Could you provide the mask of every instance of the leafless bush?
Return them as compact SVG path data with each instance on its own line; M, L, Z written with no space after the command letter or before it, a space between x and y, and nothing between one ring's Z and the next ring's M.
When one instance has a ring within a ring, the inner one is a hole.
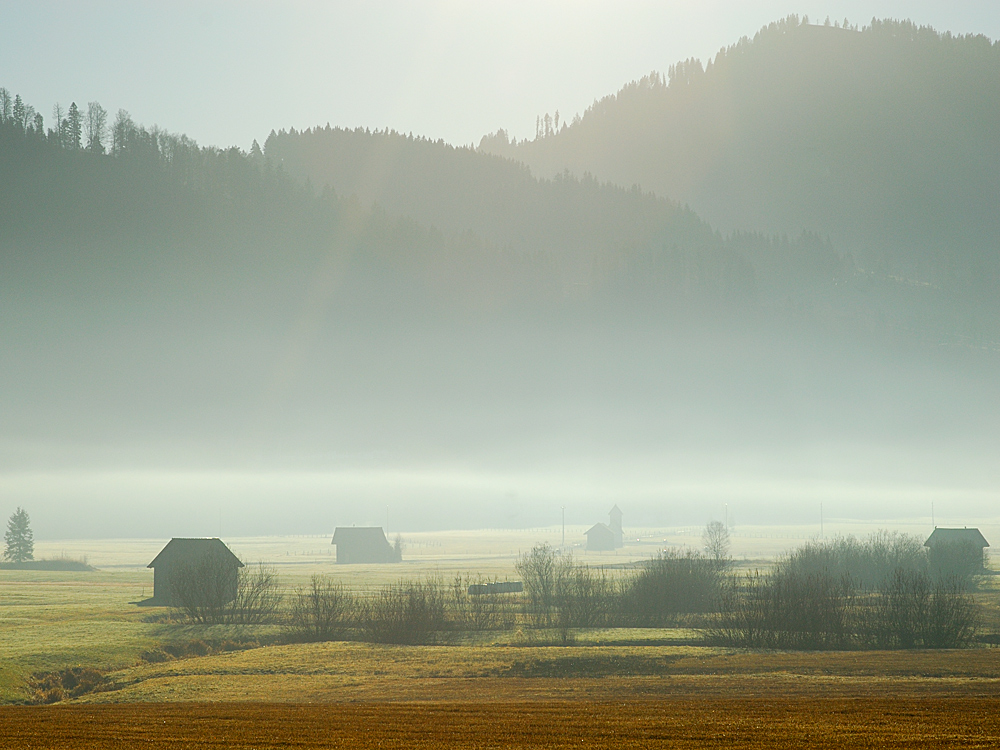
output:
M283 599L276 570L272 567L261 562L252 568L248 567L240 569L237 574L237 587L236 596L230 605L227 622L248 625L261 624L272 619L279 608Z
M341 638L350 625L357 606L356 598L341 584L336 583L327 577L313 574L308 587L298 589L291 605L291 619L292 631L302 641L327 641Z
M558 575L555 586L555 598L557 609L557 622L560 628L606 627L616 624L620 613L620 592L614 581L603 571L582 565L574 565L571 558L566 558L567 562L557 568Z
M972 642L978 629L979 612L967 591L967 584L959 578L933 580L927 573L919 574L901 570L894 575L890 584L869 598L863 613L859 636L866 645L890 649L929 648L951 648L965 646Z
M640 626L660 626L670 623L679 613L703 613L711 611L717 606L723 578L721 566L716 559L691 551L681 552L670 550L662 552L644 564L638 572L625 580L622 585L621 615L631 623Z
M779 569L791 575L802 576L829 576L836 580L847 577L857 586L869 591L879 589L888 583L899 569L920 573L927 572L927 556L919 538L911 535L879 531L862 540L850 536L804 545L779 563Z
M198 623L215 624L228 622L232 603L237 596L239 573L228 553L213 550L195 561L176 564L171 579L172 602L189 618Z
M526 595L526 614L529 620L540 626L552 625L557 603L557 582L568 575L573 563L569 557L564 557L548 544L534 546L530 552L519 557L515 568L525 587Z
M966 584L958 579L940 579L935 582L923 638L923 646L931 648L956 648L971 645L975 639L980 626L980 610L967 592Z
M196 622L207 624L259 624L268 620L276 613L282 598L275 569L260 563L252 568L236 568L228 554L212 551L195 562L177 565L171 578L172 593L175 604L187 617Z
M519 599L512 594L492 592L473 595L469 595L469 585L482 585L488 582L481 578L475 581L457 574L452 584L452 602L457 623L460 627L480 631L509 628L513 626L516 618L515 607Z
M770 575L750 574L742 578L731 578L723 593L718 621L710 633L713 639L727 644L753 648L841 648L849 643L852 630L851 617L854 589L848 577L836 579L829 575L804 575L797 573L778 572Z
M949 648L965 646L974 640L978 624L978 610L960 581L934 582L927 572L899 569L878 589L866 592L846 575L838 579L828 574L805 574L779 569L768 575L755 574L731 581L723 597L718 622L709 634L716 642L752 648L795 648L814 649L837 648Z
M403 581L385 586L372 597L365 608L362 623L363 632L368 640L380 643L416 644L429 642L437 632L445 630L448 625L446 614L446 598L443 585L439 580L429 579L423 582Z

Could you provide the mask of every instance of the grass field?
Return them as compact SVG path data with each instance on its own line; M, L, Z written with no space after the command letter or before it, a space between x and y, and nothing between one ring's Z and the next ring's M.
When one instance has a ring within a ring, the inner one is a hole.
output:
M397 646L355 643L290 644L126 668L109 674L110 690L81 697L80 702L258 701L305 702L396 701L428 700L449 702L572 699L629 699L694 695L718 697L859 696L863 695L1000 697L1000 649L944 651L754 653L698 646Z
M769 700L676 698L663 700L605 701L478 703L378 703L315 705L177 703L173 704L56 707L41 709L0 707L0 748L66 749L91 748L230 748L240 750L269 750L277 748L529 748L763 748L786 747L835 748L994 748L1000 733L1000 700L977 698L945 698L908 700L785 698Z
M701 646L696 631L636 629L571 631L570 645L562 645L562 632L530 629L447 635L433 646L394 646L347 642L304 644L279 642L279 627L198 626L170 620L168 610L133 605L151 593L152 573L144 567L166 540L119 540L39 545L42 555L86 557L98 572L0 571L0 704L29 700L31 674L71 667L92 667L106 675L103 689L51 706L0 706L0 747L464 747L772 747L784 745L823 747L995 747L1000 705L1000 649L876 652L750 652ZM558 542L556 529L531 531L410 535L406 563L386 566L335 566L328 536L234 539L231 546L247 561L264 560L275 567L287 592L306 582L313 573L325 573L357 590L370 590L385 582L431 575L448 581L458 574L513 579L516 556L537 541ZM149 663L141 655L167 644L227 640L262 641L262 647ZM612 573L686 536L652 531L616 554L580 556L585 562L612 566ZM780 542L788 549L796 539L772 536L748 537L744 566L767 565L766 557L749 557ZM987 629L1000 632L1000 607L994 578L978 596L985 607Z

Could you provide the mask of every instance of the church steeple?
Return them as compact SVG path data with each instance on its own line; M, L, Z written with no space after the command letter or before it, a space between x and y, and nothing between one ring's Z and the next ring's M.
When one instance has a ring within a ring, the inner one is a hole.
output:
M623 537L622 520L623 514L616 503L609 512L610 521L609 526L614 533L615 537L615 547L619 548L623 547Z

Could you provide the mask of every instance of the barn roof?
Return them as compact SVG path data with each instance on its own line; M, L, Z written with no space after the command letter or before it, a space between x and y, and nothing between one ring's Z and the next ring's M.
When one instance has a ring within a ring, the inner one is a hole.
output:
M584 533L589 536L592 533L601 533L613 535L614 533L612 529L606 524L602 523L597 523Z
M211 553L224 553L237 568L245 566L219 538L173 538L147 566L149 568L154 568L159 564L169 563L179 559L187 559L198 558Z
M943 543L947 544L952 543L972 543L980 547L989 547L989 544L978 528L941 528L937 527L932 533L923 546L929 547Z
M337 527L333 537L332 544L365 545L389 545L382 527Z

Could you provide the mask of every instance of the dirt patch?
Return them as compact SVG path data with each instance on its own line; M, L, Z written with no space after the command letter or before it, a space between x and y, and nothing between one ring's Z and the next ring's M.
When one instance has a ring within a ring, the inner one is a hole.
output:
M511 748L762 748L785 747L838 748L993 748L1000 733L1000 699L857 700L851 699L681 700L459 704L441 703L298 705L250 704L133 704L108 706L0 707L0 748L146 748L150 747L276 750L280 748Z

